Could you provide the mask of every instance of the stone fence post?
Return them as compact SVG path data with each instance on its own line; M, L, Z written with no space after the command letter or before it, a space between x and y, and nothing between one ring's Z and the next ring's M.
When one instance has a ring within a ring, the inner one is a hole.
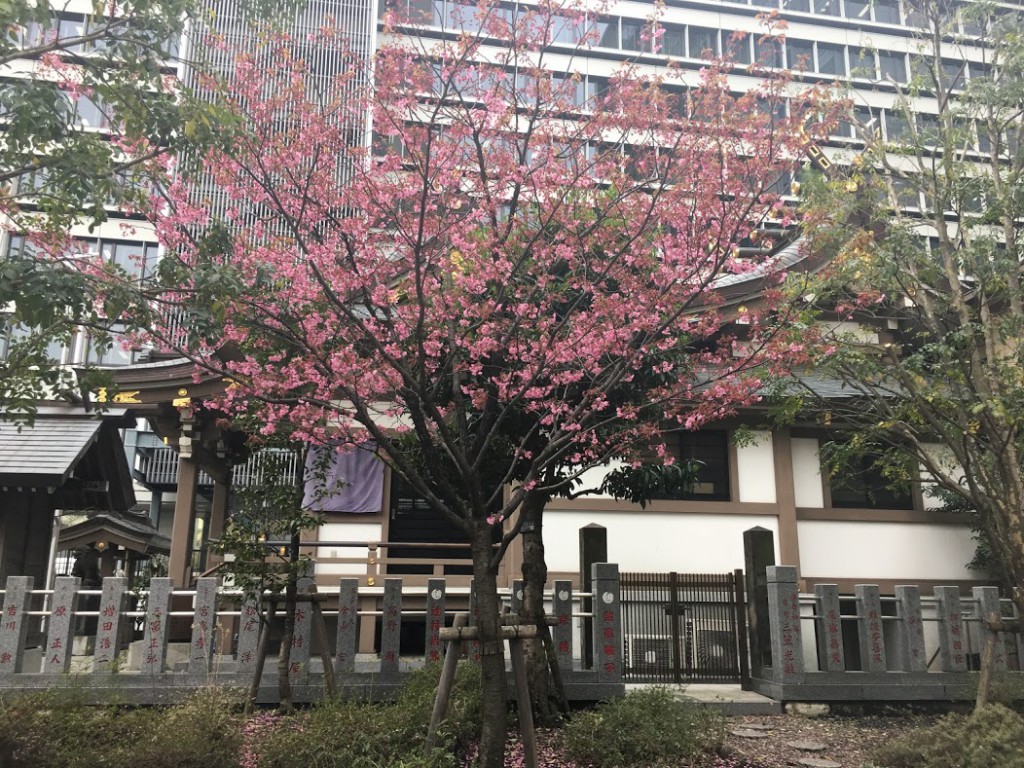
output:
M33 576L9 576L6 582L3 614L0 618L0 675L14 674L22 671L29 620L27 613L34 584Z
M820 584L815 587L815 605L818 655L821 672L842 672L846 670L838 586L833 584Z
M937 586L934 591L937 606L940 659L942 672L962 672L967 670L967 655L965 645L965 633L959 589L954 586Z
M594 664L598 681L604 683L621 683L623 674L623 664L622 651L623 645L621 603L619 570L617 564L601 563L593 563L592 568L592 587Z
M802 683L804 678L804 669L800 617L799 597L797 587L797 569L791 566L770 566L766 568L771 645L773 664L772 670L774 680L781 683Z
M927 672L927 666L921 605L920 588L915 585L898 585L895 589L897 615L900 620L899 645L899 664L901 670L909 672Z

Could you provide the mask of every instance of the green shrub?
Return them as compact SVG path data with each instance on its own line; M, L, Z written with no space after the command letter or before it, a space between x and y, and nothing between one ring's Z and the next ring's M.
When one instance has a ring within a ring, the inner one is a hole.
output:
M149 712L157 718L153 729L137 740L131 750L131 761L126 766L153 768L225 768L237 765L241 746L243 720L240 714L243 699L240 692L229 688L213 686L199 690L183 703L165 708L154 708Z
M1024 768L1024 718L1001 704L992 704L972 716L949 715L933 726L919 729L892 740L875 752L871 762L881 768L996 768Z
M479 727L479 692L478 671L474 664L460 668L438 749L430 756L424 756L425 739L440 671L436 666L414 673L394 704L377 704L330 700L290 718L277 718L272 726L255 735L251 751L254 755L252 762L262 768L383 768L449 768L456 765L454 750L476 735Z
M564 729L563 739L568 756L577 762L599 768L613 768L673 766L694 758L704 752L716 751L721 747L725 733L725 720L719 713L690 702L679 700L665 688L652 688L630 693L621 699L601 704L594 710L576 714Z
M183 704L167 707L131 708L115 704L89 705L83 690L71 686L0 699L0 768L139 768L224 768L238 763L241 721L232 711L236 700L222 690L209 689L198 692Z
M150 731L158 728L158 721L152 711L126 708L114 705L92 706L87 703L84 691L73 688L58 688L22 695L13 695L0 700L0 767L5 768L118 768L132 764L132 751L136 743Z

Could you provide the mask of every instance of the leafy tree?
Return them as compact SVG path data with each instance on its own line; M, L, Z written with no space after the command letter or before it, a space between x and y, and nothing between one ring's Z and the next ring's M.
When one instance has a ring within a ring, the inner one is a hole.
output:
M113 341L105 332L116 317L116 298L108 292L107 306L97 306L90 272L79 263L67 231L74 224L98 226L119 210L138 209L149 196L148 165L160 156L179 127L180 112L168 76L187 15L193 10L189 0L143 0L126 5L98 3L88 16L66 13L60 4L12 0L0 6L0 64L14 74L0 85L0 115L5 137L0 149L0 212L7 232L30 235L24 243L19 237L0 264L0 334L15 338L0 368L0 401L7 416L30 417L39 399L70 392L78 395L76 377L52 364L52 345L68 344L76 322L93 326L93 343L102 347Z
M777 270L747 245L769 218L786 218L773 185L797 163L804 142L828 129L816 117L822 94L808 93L785 119L774 110L792 84L768 70L759 89L738 97L729 92L726 63L710 62L693 84L672 67L655 78L631 63L585 98L580 75L552 76L550 43L565 18L585 26L582 6L542 7L511 17L493 4L468 9L459 33L434 42L416 35L414 21L395 17L372 61L331 31L304 39L268 34L261 49L239 54L231 75L209 88L250 127L207 155L203 170L228 202L221 215L195 201L196 180L178 176L156 225L170 253L162 273L170 281L161 300L190 315L192 331L180 351L234 382L219 407L257 412L264 434L285 429L294 440L376 442L383 457L435 511L458 525L470 541L481 644L484 711L481 764L503 765L507 701L496 575L502 556L524 526L526 501L562 492L584 471L615 456L637 461L666 454L659 435L665 424L693 428L755 398L763 364L785 367L802 355L774 346ZM721 287L752 271L751 292L766 291L762 305L730 309ZM374 141L362 142L368 113L373 117ZM153 333L163 345L181 338L158 328Z
M110 221L122 221L126 233L149 229L143 218L173 158L180 166L203 153L201 149L230 135L230 116L184 90L176 78L181 65L198 72L202 62L180 58L185 33L207 14L201 0L137 0L94 4L90 14L69 13L63 4L42 0L8 0L0 4L0 64L6 75L0 83L0 120L4 139L0 146L0 225L11 237L8 252L0 256L0 338L9 337L0 365L0 412L4 417L31 420L39 400L79 396L108 382L86 367L83 379L54 364L54 347L67 346L77 328L88 328L92 347L103 350L117 341L112 330L124 331L121 309L139 290L138 265L113 264L83 253L71 234L73 228L82 234ZM238 0L238 12L273 17L289 5L288 0ZM193 50L203 41L190 40Z
M1024 607L1024 473L1021 456L1024 407L1021 348L1024 301L1021 277L1024 154L1019 140L1024 98L1023 20L1018 10L982 2L961 7L943 3L920 3L917 13L929 21L910 83L900 90L896 114L903 116L904 134L883 140L873 126L861 126L866 146L847 180L808 184L819 225L812 229L816 247L836 255L827 278L812 286L800 285L800 293L817 303L827 319L860 321L881 330L878 334L828 333L820 371L842 379L849 397L826 403L834 423L848 425L861 452L871 454L893 483L918 482L918 465L927 481L976 514L982 537L1015 587L1012 593L1019 609ZM951 36L952 12L979 34L975 41ZM851 180L860 192L850 196Z
M230 518L219 541L214 544L215 551L234 556L223 570L233 576L235 585L260 606L263 631L272 632L278 620L271 621L270 601L278 602L283 592L280 647L278 659L278 690L281 710L289 713L293 708L291 692L291 658L300 578L311 571L311 559L302 553L300 547L302 532L317 528L321 518L319 514L303 506L304 484L306 479L295 456L301 454L301 447L279 437L269 442L258 443L253 447L261 452L259 482L236 489L240 508ZM264 660L260 657L246 706L248 710L255 701ZM270 593L273 597L265 599L265 593Z

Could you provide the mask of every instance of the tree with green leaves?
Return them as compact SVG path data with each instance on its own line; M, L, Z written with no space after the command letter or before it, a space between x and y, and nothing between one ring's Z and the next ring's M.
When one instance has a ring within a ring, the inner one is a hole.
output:
M300 544L303 531L317 529L322 516L303 504L305 475L302 470L301 447L278 438L273 444L261 446L259 481L236 489L239 508L230 518L220 539L212 545L215 552L233 555L222 570L232 576L235 587L260 606L261 623L267 636L280 627L280 648L278 658L278 692L282 711L292 711L291 678L291 660L300 578L312 571L312 560L301 552ZM247 701L247 708L254 703L263 669L264 655L262 650ZM319 486L323 494L330 490L321 479ZM280 615L274 609L279 603L282 609Z
M76 224L92 229L141 206L149 194L148 165L168 150L180 128L180 103L169 85L179 40L192 7L189 0L141 0L127 4L96 2L89 13L73 13L59 3L10 0L0 4L0 65L5 76L0 85L0 116L4 139L0 146L0 211L4 228L13 236L0 263L0 335L11 337L5 361L0 364L0 402L6 415L30 417L39 399L76 391L76 377L52 364L52 345L68 345L76 323L91 326L93 344L110 345L112 340L106 332L117 313L116 299L98 307L89 269L82 269L67 232Z
M1024 210L1024 155L1019 142L1024 101L1024 17L1019 10L993 4L918 3L917 14L928 23L906 84L889 83L898 91L896 107L885 115L885 136L880 135L877 113L859 126L865 149L852 158L851 174L835 181L818 179L804 185L812 214L808 228L814 247L834 255L831 267L817 282L797 288L830 322L816 372L842 380L847 396L824 403L833 423L850 428L851 441L833 446L832 465L847 461L853 452L871 459L895 485L923 481L975 512L981 533L1012 585L1017 609L1024 609L1024 363L1024 290L1021 283ZM971 34L955 35L950 26L953 21ZM848 321L862 323L862 330L852 332Z

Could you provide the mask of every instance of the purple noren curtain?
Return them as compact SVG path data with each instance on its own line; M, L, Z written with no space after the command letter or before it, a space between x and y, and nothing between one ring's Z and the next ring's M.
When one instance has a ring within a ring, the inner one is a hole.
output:
M383 497L384 465L375 455L376 446L370 442L341 451L329 446L325 447L310 446L306 460L306 477L303 502L304 508L325 512L378 513L382 510ZM324 493L319 491L321 478L315 476L318 468L317 463L323 451L329 451L333 454L326 470Z

